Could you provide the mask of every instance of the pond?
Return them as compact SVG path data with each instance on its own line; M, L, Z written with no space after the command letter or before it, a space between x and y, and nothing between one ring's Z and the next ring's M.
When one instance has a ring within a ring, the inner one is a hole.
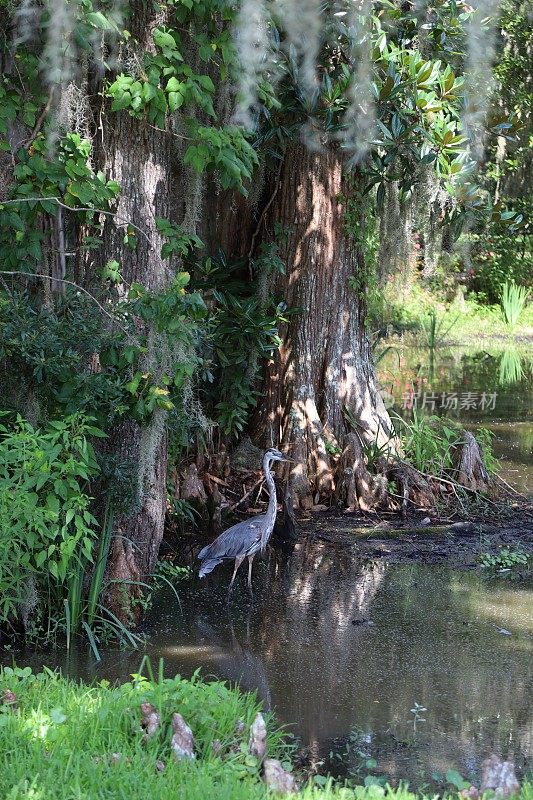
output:
M243 584L239 584L231 610L224 600L229 575L219 570L208 582L192 579L180 584L181 612L173 596L165 596L149 616L147 653L155 665L163 657L167 674L191 675L200 667L203 675L239 682L244 689L254 690L298 738L310 757L343 774L358 767L359 755L339 759L349 745L378 761L374 773L385 773L392 779L407 778L420 787L435 773L454 768L464 775L476 775L482 760L493 752L513 756L519 768L533 764L533 584L481 579L478 573L418 565L390 566L384 561L359 563L351 548L337 548L304 539L289 556L272 553L270 561L257 565L255 605L248 601ZM73 677L123 679L139 668L141 653L108 648L98 665L85 649L68 657L50 653L18 659L19 663L59 665ZM425 710L414 713L415 703Z
M362 560L351 544L338 548L312 535L312 525L301 524L299 542L289 555L272 549L268 560L255 565L256 602L252 607L239 580L231 609L226 606L225 594L230 572L220 568L204 582L195 577L178 585L182 610L170 593L162 595L146 619L147 654L155 666L162 657L167 674L216 676L254 691L298 739L308 758L341 775L357 773L362 761L373 758L377 763L372 773L422 786L435 774L456 768L464 777L476 777L482 760L492 753L513 757L519 770L533 767L533 584L501 578L488 580L477 570L457 570L449 567ZM460 348L435 352L398 346L379 361L380 379L400 413L408 395L415 397L419 409L448 414L471 426L489 427L495 434L494 449L501 460L505 479L521 492L533 494L533 407L531 362L524 357ZM20 653L4 656L4 664L16 657L18 664L58 666L75 678L123 680L138 670L143 652L102 647L102 660L98 665L86 647L72 652ZM319 524L324 531L331 523L325 518Z
M533 352L514 346L506 349L458 346L435 348L413 347L397 341L387 348L380 346L377 352L380 383L391 408L401 414L413 406L419 411L448 416L472 429L483 426L494 433L493 445L494 453L501 463L501 476L518 491L533 497Z

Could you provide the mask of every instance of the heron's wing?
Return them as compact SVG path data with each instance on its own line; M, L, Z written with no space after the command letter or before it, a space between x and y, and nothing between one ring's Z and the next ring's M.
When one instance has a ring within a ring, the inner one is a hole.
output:
M266 515L260 515L250 520L245 520L233 526L225 531L212 543L204 548L199 552L198 557L201 561L208 559L234 559L238 557L246 555L249 550L261 538L261 534L267 524Z

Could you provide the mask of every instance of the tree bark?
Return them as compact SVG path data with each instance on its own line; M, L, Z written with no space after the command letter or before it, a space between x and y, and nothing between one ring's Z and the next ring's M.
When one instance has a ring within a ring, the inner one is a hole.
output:
M260 408L254 423L255 431L265 444L288 446L292 456L298 463L291 475L293 497L296 505L309 508L315 494L326 496L333 494L335 481L333 453L341 451L350 428L346 420L346 408L355 422L357 435L364 444L390 442L392 425L379 393L372 358L371 347L365 329L365 304L364 293L366 277L363 253L347 232L342 198L353 190L354 176L344 175L340 150L330 147L316 153L299 144L286 153L274 199L264 218L263 238L281 227L285 234L280 241L280 255L286 266L286 274L273 276L271 291L286 302L290 313L288 322L280 331L282 345L268 366Z
M103 233L103 245L98 254L100 265L113 258L119 262L124 284L119 289L126 293L130 283L138 282L151 291L162 291L173 277L169 264L161 258L162 239L156 228L156 217L172 219L178 194L172 167L173 157L172 135L156 130L145 121L130 116L126 111L112 112L107 108L106 114L107 123L95 137L96 161L108 179L115 179L121 185L115 218L106 217ZM164 413L160 409L144 427L130 420L123 422L111 434L109 448L118 463L131 469L133 476L129 507L116 515L115 531L108 567L108 595L105 601L121 619L132 622L131 600L139 593L138 582L153 571L163 534L165 517L167 450ZM155 27L165 23L165 13L154 5L138 1L131 3L131 47L140 53L154 51L152 34ZM143 328L139 322L140 331L146 335L149 344L144 366L146 371L156 373L162 370L160 348L155 330ZM131 227L136 243L133 249L123 240L128 228L124 221L133 222L144 234Z

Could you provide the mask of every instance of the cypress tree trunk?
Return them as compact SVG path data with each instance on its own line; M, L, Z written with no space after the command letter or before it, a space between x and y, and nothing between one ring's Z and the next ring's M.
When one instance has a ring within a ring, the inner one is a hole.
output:
M108 178L116 180L121 185L115 218L106 218L103 235L103 245L97 258L104 264L110 259L117 259L124 281L123 292L134 281L153 291L163 290L171 279L171 269L161 257L162 240L156 229L156 217L173 218L174 198L178 196L172 173L172 137L151 127L146 120L131 117L126 111L113 112L107 107L105 124L95 137L97 163ZM132 477L132 488L127 497L127 508L122 508L115 520L114 535L108 568L109 593L106 602L121 619L132 622L131 599L139 594L139 587L133 583L143 579L154 568L163 534L165 516L167 451L164 412L159 409L145 427L130 420L121 423L112 433L109 449L119 465L128 469ZM140 0L131 3L132 48L140 53L153 51L152 31L155 27L165 23L165 12ZM139 327L147 336L149 345L144 366L147 372L157 372L159 354L156 330L142 329L139 321ZM132 222L144 231L144 235L132 228L136 244L133 249L123 241L127 228L125 221Z
M345 408L355 422L358 436L363 443L384 442L390 439L392 428L389 417L378 390L370 344L365 329L365 308L364 291L366 279L363 253L345 230L345 211L341 201L353 188L353 177L344 176L340 151L331 147L315 153L302 145L293 147L285 157L274 199L266 212L264 229L270 233L279 225L286 233L279 253L286 265L286 274L275 276L271 289L277 298L285 299L291 314L279 334L284 342L269 365L265 379L264 393L254 425L256 433L267 445L280 443L289 447L292 457L299 463L291 472L293 496L297 504L308 508L316 492L323 496L331 495L335 487L335 471L331 453L343 448L350 428L346 420Z

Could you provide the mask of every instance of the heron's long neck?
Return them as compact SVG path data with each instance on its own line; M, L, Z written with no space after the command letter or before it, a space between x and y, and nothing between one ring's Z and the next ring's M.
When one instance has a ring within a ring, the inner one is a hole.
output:
M269 495L269 501L266 514L267 520L267 539L270 535L275 523L277 507L276 490L275 484L270 469L270 459L266 456L263 461L263 471L266 483L268 487Z

